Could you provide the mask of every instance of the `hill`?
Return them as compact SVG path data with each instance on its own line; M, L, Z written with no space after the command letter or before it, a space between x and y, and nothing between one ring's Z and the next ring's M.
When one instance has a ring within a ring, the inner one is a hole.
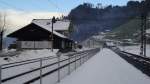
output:
M124 24L118 27L113 30L112 29L112 34L113 32L116 36L113 38L120 39L130 39L128 38L132 39L137 35L135 34L140 33L141 25L141 20L139 19L135 19L131 20Z
M74 31L71 35L71 37L75 40L80 41L84 40L88 38L92 35L97 34L99 32L103 32L107 30L113 30L113 29L118 27L126 23L132 19L140 15L140 11L139 11L141 3L137 1L129 1L126 6L109 6L100 8L96 6L92 6L94 5L91 3L86 3L82 4L75 8L71 10L71 11L68 16L68 17L72 22L74 26Z
M135 41L139 40L140 38L141 25L141 21L140 18L135 18L127 22L122 25L121 25L118 27L112 30L110 33L116 35L114 37L108 36L107 37L107 38L112 39L116 39L120 40L125 39L131 39ZM150 22L147 23L147 28L149 28L150 26Z

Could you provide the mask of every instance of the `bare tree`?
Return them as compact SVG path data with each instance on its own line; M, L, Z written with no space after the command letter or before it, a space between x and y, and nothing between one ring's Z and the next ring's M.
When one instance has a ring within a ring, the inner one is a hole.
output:
M6 30L5 26L6 28L6 14L1 12L0 15L0 51L2 51L3 47L3 39L4 33Z

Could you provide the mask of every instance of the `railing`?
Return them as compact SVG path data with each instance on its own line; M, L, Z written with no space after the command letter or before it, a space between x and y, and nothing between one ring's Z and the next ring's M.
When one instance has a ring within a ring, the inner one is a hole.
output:
M90 49L92 50L88 50L71 54L64 56L59 56L59 55L54 57L50 56L50 57L41 58L29 60L18 62L7 64L1 65L0 68L0 84L32 84L30 83L39 84L47 84L45 83L52 84L58 82L60 82L61 79L67 75L68 75L74 70L81 65L86 61L93 56L98 52L99 52L99 49Z

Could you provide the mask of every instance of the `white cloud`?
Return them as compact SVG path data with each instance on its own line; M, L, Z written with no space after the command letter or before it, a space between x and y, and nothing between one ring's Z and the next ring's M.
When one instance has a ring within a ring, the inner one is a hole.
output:
M19 28L20 28L28 24L33 20L31 19L49 19L53 17L53 16L58 17L62 16L63 15L68 15L64 13L52 12L26 12L20 11L9 9L10 10L5 10L6 16L6 22L7 20L6 25L6 30L7 28L6 34L7 34L18 29ZM4 13L2 12L5 12L1 10L0 12Z

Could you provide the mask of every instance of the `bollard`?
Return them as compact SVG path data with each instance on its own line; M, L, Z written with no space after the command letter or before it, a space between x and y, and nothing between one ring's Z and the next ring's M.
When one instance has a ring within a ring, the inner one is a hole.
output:
M80 57L80 67L81 65L81 59L82 59L81 55L79 55Z
M58 82L60 82L60 68L59 70L60 66L60 56L58 56Z
M0 84L2 84L2 66L0 64Z
M68 63L69 61L68 70L68 76L70 73L70 64L71 60L69 55L68 58L69 56Z
M85 55L83 55L82 64L84 64L85 59Z
M59 70L60 66L60 60L61 52L57 52L58 64L58 78L57 82L60 82L60 68Z
M87 57L87 60L89 60L90 56L89 54Z
M77 55L75 55L75 69L76 71L77 63L76 65Z
M42 84L42 57L40 60L40 84Z
M87 60L87 56L89 55L86 55L85 58L85 63Z

